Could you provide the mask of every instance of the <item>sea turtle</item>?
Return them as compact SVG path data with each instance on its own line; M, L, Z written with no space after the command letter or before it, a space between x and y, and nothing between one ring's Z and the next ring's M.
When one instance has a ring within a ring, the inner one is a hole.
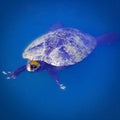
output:
M60 84L57 76L56 72L63 69L67 67L75 64L81 61L85 58L93 51L97 44L97 42L96 38L88 34L82 32L77 29L73 28L64 28L60 27L53 30L51 30L47 33L34 40L24 51L22 55L24 59L28 59L28 61L27 65L25 65L19 68L13 72L7 72L3 71L4 74L8 75L7 79L16 78L17 75L25 70L29 71L30 72L39 72L45 70L47 70L52 76L56 82L58 86L62 89L63 89L67 88L62 84Z

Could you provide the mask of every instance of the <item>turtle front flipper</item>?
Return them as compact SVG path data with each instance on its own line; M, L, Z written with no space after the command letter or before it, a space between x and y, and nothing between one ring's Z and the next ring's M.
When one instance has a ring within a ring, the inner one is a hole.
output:
M19 74L25 70L26 70L26 65L25 65L21 67L12 72L8 72L4 71L1 72L5 75L7 75L7 78L5 79L15 79Z
M67 87L62 84L60 84L58 77L55 71L53 70L48 70L48 71L50 74L54 79L56 83L59 87L60 89L65 90L66 88Z

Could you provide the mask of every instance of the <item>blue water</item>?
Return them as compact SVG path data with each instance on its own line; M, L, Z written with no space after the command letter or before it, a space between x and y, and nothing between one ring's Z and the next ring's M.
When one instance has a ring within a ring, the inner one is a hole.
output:
M0 74L0 120L120 120L120 44L119 40L115 43L108 46L97 46L96 48L90 56L80 63L72 67L59 72L58 75L62 84L63 82L68 88L64 91L60 90L57 86L55 82L52 78L47 72L35 73L24 72L20 75L14 80L6 80L4 75ZM43 34L49 31L50 27L57 22L61 22L64 27L72 27L77 28L92 35L96 37L101 35L105 33L114 32L120 35L120 4L119 0L70 0L50 1L42 0L38 1L34 0L27 1L17 0L16 1L10 0L6 0L0 3L0 32L0 49L1 53L0 60L0 71L4 70L8 71L12 71L21 66L26 64L26 60L22 59L22 52L31 41Z

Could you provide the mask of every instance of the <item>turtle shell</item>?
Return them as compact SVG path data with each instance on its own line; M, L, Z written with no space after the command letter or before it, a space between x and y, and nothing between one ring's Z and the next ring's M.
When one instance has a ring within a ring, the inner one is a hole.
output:
M62 28L52 31L49 32L36 39L24 50L23 54L23 58L31 60L36 60L43 61L51 65L56 66L67 66L72 65L81 61L90 54L95 47L96 45L96 39L93 37L87 34L83 33L76 29L70 28Z

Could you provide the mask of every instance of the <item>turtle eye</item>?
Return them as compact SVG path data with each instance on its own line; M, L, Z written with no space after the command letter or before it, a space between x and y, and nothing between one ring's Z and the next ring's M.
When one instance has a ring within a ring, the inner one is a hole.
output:
M31 68L32 70L37 68L37 66L35 65L31 65Z

